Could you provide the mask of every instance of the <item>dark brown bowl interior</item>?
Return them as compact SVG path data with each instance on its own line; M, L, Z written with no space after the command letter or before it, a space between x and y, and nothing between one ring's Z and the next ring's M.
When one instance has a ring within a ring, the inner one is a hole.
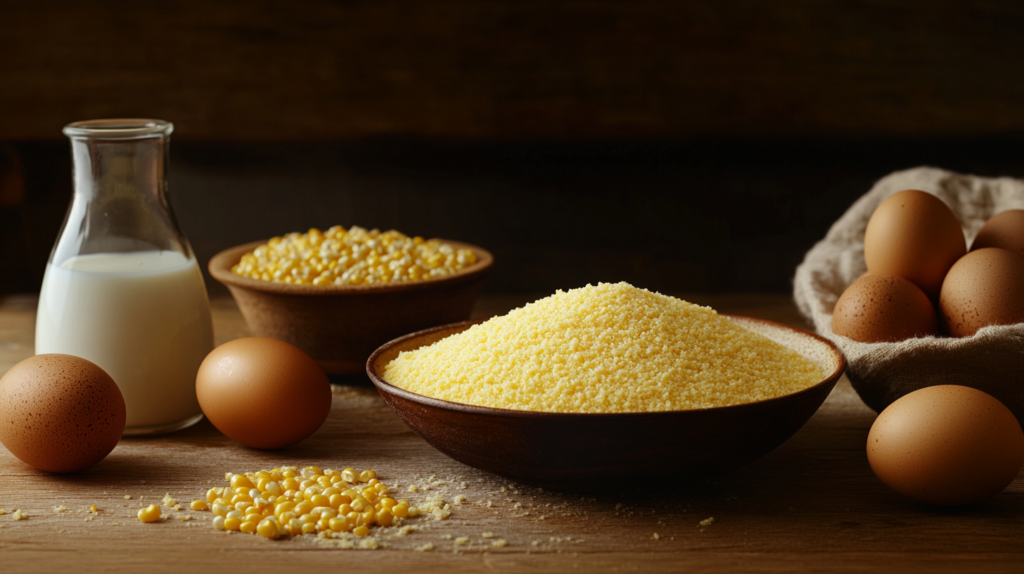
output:
M645 413L587 414L531 412L472 406L427 397L395 387L382 379L383 368L401 352L413 350L469 328L475 322L466 322L429 329L391 341L372 353L366 365L367 373L384 399L411 429L440 451L462 463L529 484L552 488L600 488L601 484L618 484L626 476L702 476L731 470L758 459L782 444L805 424L829 394L845 368L844 356L832 343L812 333L765 320L729 316L734 321L791 348L822 366L822 381L803 391L756 403L697 410Z
M472 249L477 257L477 263L449 276L437 279L377 285L349 286L311 286L261 281L235 274L230 270L246 254L265 242L254 242L223 251L212 258L209 264L210 275L229 288L254 335L275 338L291 343L308 353L331 375L349 375L363 373L367 357L383 343L410 332L468 319L483 282L493 263L493 257L484 249L459 242L443 240L454 247Z

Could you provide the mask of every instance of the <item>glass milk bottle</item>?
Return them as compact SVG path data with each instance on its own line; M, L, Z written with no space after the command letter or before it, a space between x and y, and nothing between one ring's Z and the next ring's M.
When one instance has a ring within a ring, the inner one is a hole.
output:
M126 435L168 432L189 426L203 418L194 387L199 365L214 345L209 302L200 269L167 201L168 148L173 124L159 120L127 119L76 122L63 129L71 141L74 170L74 196L45 271L36 324L36 353L64 353L88 359L104 369L120 387L127 409Z

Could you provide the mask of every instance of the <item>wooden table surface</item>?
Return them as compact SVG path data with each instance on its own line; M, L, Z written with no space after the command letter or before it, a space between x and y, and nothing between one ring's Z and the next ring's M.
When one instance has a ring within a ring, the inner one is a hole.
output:
M874 417L844 379L809 423L778 450L738 471L696 484L637 476L608 476L622 488L600 496L541 491L463 465L440 454L405 427L366 382L335 386L332 414L316 435L292 448L271 452L246 449L223 436L206 421L184 431L152 438L125 438L103 462L77 475L50 475L28 467L0 446L0 508L9 511L0 517L0 572L154 572L211 567L213 571L261 571L276 567L304 573L319 568L357 571L555 571L822 572L833 571L1024 572L1024 483L1020 475L1006 491L983 505L956 509L932 508L900 497L877 480L868 466L863 445ZM210 512L163 510L167 520L145 525L134 518L138 509L170 494L185 505L224 481L224 472L253 471L282 465L371 468L413 502L440 495L452 508L446 521L424 516L406 520L407 529L380 529L374 537L378 549L339 549L311 536L275 541L212 529ZM0 296L0 374L32 353L36 296ZM685 298L728 312L804 326L788 297L780 295L690 295ZM248 334L233 300L214 300L214 324L218 343ZM491 296L482 298L475 313L478 317L505 311L530 298ZM85 510L90 503L101 509L94 517ZM28 516L14 521L15 508Z

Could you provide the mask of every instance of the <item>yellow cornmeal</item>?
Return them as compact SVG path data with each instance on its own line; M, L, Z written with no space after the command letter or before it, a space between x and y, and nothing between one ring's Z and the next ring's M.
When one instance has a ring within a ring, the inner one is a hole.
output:
M823 378L822 368L793 351L737 325L708 308L620 283L603 284L557 293L418 350L402 353L385 367L384 380L412 392L458 403L529 411L597 413L688 410L752 402L789 394L816 384Z

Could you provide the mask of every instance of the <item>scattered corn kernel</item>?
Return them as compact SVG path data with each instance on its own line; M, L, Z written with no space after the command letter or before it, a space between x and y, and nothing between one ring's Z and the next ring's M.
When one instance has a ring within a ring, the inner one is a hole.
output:
M153 504L145 508L139 510L137 514L139 521L146 523L151 523L157 521L161 515L161 510L157 505Z
M403 518L417 514L419 509L410 507L407 500L395 500L379 493L385 490L373 470L358 471L351 467L341 471L308 467L299 472L292 466L254 473L236 474L227 473L226 477L233 486L228 490L234 493L230 501L219 497L225 492L218 489L209 489L207 499L215 497L212 506L201 500L193 501L193 507L210 508L214 516L213 525L216 530L232 530L256 534L273 539L285 535L317 534L329 537L335 533L351 532L361 537L368 536L372 526L397 526ZM284 486L295 487L282 492ZM302 478L302 482L295 482L297 477ZM258 485L251 488L245 483Z
M279 534L278 525L273 521L269 519L264 519L257 525L256 531L259 535L269 539L277 538Z
M207 502L202 500L195 500L191 502L190 507L193 511L204 511L209 509L209 506Z
M88 508L89 512L94 514L98 513L99 507L95 504L90 504Z
M477 262L476 254L471 249L458 249L437 239L425 240L420 237L409 237L395 230L381 233L378 229L368 230L354 225L347 231L341 226L334 226L323 232L314 228L303 234L296 232L272 239L243 256L232 269L233 273L259 280L308 285L363 285L432 279L449 275ZM325 475L323 471L315 467L303 469L304 473L312 469L317 475Z

